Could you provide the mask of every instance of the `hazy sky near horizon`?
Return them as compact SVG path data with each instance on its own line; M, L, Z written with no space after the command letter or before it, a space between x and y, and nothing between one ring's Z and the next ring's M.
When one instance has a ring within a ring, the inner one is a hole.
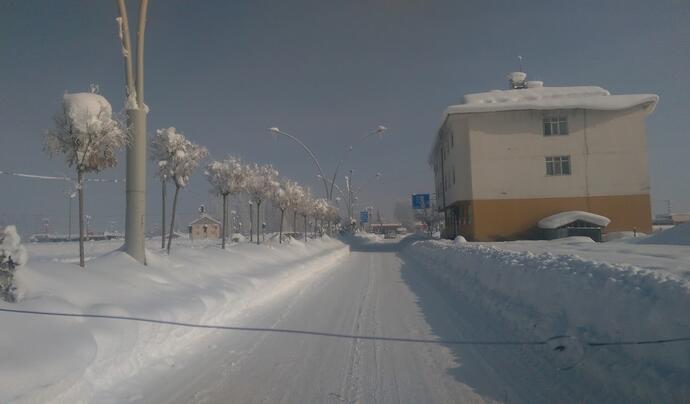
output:
M349 144L381 123L390 129L383 139L373 138L353 150L344 169L354 168L354 183L364 184L361 204L381 207L385 217L391 218L393 203L415 192L433 192L432 174L426 159L444 108L461 101L463 94L507 87L506 74L517 68L517 55L522 55L528 78L542 80L548 85L599 85L614 93L655 93L662 97L656 111L648 118L648 139L653 208L661 212L666 199L672 200L676 211L690 211L690 136L690 6L687 0L498 1L492 0L213 1L151 0L146 35L146 102L150 106L149 131L173 125L194 141L206 146L214 159L235 154L250 162L271 163L285 176L310 185L315 195L323 193L313 165L304 152L287 139L269 137L266 127L278 126L311 146L329 174ZM124 74L116 23L117 9L115 0L2 0L0 10L0 170L52 175L71 172L60 158L51 160L42 152L41 135L49 126L64 92L87 91L90 83L99 83L101 92L119 111L124 103ZM32 233L43 216L64 224L66 201L61 183L0 176L0 222L24 221ZM87 208L97 230L112 220L123 228L124 198L123 185L93 184L87 190ZM182 193L180 212L194 212L200 203L209 203L208 186L200 171ZM150 176L148 199L149 223L159 222L159 183ZM124 178L124 155L120 167L101 173L102 178ZM131 20L136 20L136 2L130 0ZM381 171L381 181L373 179Z

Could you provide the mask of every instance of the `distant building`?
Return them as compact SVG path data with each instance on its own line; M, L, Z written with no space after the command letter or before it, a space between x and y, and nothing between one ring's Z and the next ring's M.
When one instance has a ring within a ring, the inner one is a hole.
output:
M372 223L370 227L370 232L378 234L384 234L389 231L402 232L404 229L401 223Z
M221 237L221 229L222 227L221 222L205 214L203 215L189 224L189 230L192 239L217 239Z
M525 73L517 72L509 75L510 89L465 95L463 104L450 106L445 111L428 161L433 169L439 210L445 213L445 228L443 236L451 238L460 235L472 240L484 241L533 237L538 220L565 211L583 211L598 214L612 219L607 231L630 231L651 232L651 212L646 141L645 119L654 110L659 97L652 94L612 95L603 88L592 86L564 87L544 87L541 81L526 81Z

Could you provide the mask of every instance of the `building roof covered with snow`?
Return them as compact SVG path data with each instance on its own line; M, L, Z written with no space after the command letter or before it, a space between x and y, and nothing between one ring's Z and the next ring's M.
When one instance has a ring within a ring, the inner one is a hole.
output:
M532 110L554 110L577 109L612 111L622 110L642 106L647 114L652 114L660 98L655 94L635 94L613 95L607 90L598 86L584 86L546 87L542 81L528 80L525 72L513 72L507 75L511 88L504 90L493 90L486 92L465 94L461 104L448 106L442 115L435 143L432 149L432 155L439 138L438 135L449 115L490 112Z
M200 225L221 224L221 222L207 215L204 215L200 217L189 223L189 226L198 225Z
M552 215L543 219L538 222L538 227L542 229L555 229L566 226L574 222L584 222L601 227L606 227L611 221L609 218L589 212L579 211L568 211Z
M603 110L621 110L638 106L643 106L647 113L652 113L660 97L654 94L640 94L612 95L609 91L597 86L545 87L541 81L527 81L525 73L519 72L509 74L510 83L512 88L507 90L494 90L487 92L468 94L464 96L461 104L449 106L445 111L443 121L448 114L518 110L580 109ZM513 77L518 73L522 73L519 78Z

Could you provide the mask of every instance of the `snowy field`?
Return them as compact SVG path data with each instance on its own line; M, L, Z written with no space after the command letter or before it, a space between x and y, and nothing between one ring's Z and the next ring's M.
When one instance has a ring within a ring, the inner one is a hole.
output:
M86 243L87 268L77 266L77 243L59 243L27 244L29 264L16 272L20 302L15 304L0 302L0 308L9 309L143 318L197 324L224 324L289 293L310 278L329 269L346 254L347 248L341 242L325 237L305 243L293 240L290 244L279 245L273 242L258 246L246 242L232 245L225 251L212 243L192 244L185 240L175 240L171 256L161 253L155 240L149 242L147 254L148 266L142 267L118 249L122 241ZM92 318L59 317L1 312L2 330L0 334L0 402L91 402L95 394L137 374L151 364L173 359L181 350L188 349L213 330L173 326L147 322Z
M343 242L326 238L278 246L270 237L262 247L242 241L223 251L215 244L176 240L170 257L159 251L159 241L150 241L146 269L119 251L120 241L86 243L87 268L77 267L76 243L28 243L29 263L17 272L20 303L0 303L0 308L107 316L111 318L60 317L0 312L4 327L0 337L0 402L37 403L118 402L224 402L229 397L240 402L454 402L686 402L690 395L690 344L683 342L640 344L636 343L690 336L690 261L690 237L683 225L649 237L625 238L603 244L580 238L546 241L479 243L430 239L416 234L396 241L365 234ZM254 332L227 332L160 323L227 325ZM518 345L496 346L432 343L436 340L503 341ZM424 340L424 344L394 342L395 338ZM112 317L152 319L160 322L123 320ZM521 342L548 342L532 346Z

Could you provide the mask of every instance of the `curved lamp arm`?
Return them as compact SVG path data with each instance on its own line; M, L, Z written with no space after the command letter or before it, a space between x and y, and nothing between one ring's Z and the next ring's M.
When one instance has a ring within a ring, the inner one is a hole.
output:
M274 135L282 135L287 137L291 139L300 145L309 155L317 167L325 188L325 194L327 198L329 195L329 189L328 184L322 169L316 157L312 151L301 141L297 138L287 133L282 131L276 127L269 128L269 132Z
M336 166L331 182L330 191L329 189L328 196L329 200L332 200L333 190L338 172L340 167L344 162L347 156L347 154L353 150L353 146L352 145L347 148L345 153ZM357 143L361 143L368 138L374 135L381 135L387 131L387 127L382 125L378 125L376 129L364 135L358 139Z

